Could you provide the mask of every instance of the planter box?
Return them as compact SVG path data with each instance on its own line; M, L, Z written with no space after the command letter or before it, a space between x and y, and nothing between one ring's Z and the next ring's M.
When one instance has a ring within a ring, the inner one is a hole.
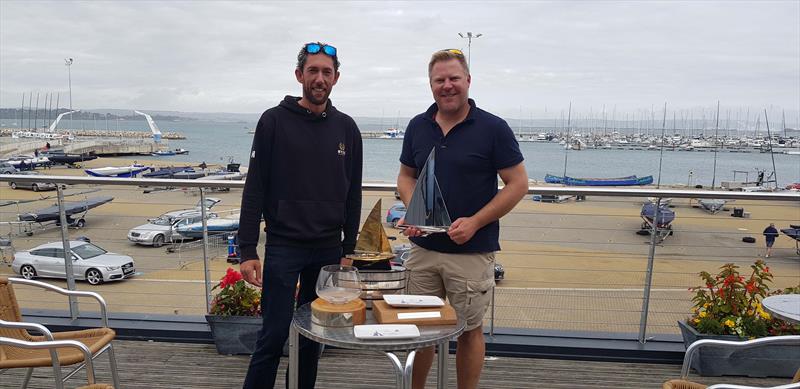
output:
M691 366L700 376L716 376L727 375L755 377L793 377L800 367L800 348L788 345L772 345L756 348L734 350L708 346L699 350L693 357ZM686 348L696 340L707 339L741 341L746 340L734 335L712 335L702 334L698 332L684 321L678 321Z
M262 327L262 317L235 316L205 315L206 319L210 326L217 350L219 354L227 355L242 354L252 354L255 348L255 344L258 337L258 333Z

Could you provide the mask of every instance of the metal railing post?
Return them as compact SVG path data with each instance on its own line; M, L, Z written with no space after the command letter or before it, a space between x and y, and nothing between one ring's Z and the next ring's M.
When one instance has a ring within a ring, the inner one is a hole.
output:
M491 297L491 303L490 322L490 326L489 335L493 337L494 335L495 313L495 294L496 286L492 286Z
M67 284L67 289L72 291L76 290L75 280L73 268L71 248L69 242L69 235L68 230L67 217L65 212L63 188L61 184L56 184L57 194L57 199L59 210L59 216L61 231L61 237L63 250L65 271ZM68 296L70 311L70 316L72 320L78 319L79 311L79 306L77 297L73 296Z
M200 199L200 203L202 222L202 226L203 232L202 236L203 242L203 247L204 279L205 291L206 313L210 312L211 304L211 292L210 269L210 261L208 255L208 241L207 218L207 214L205 204L205 196L204 187L199 187Z
M654 264L654 259L656 243L658 238L659 210L660 212L661 197L658 197L655 204L651 233L651 238L648 257L647 267L645 277L645 281L639 329L638 340L642 344L646 342L646 335L650 296L652 280L652 275Z

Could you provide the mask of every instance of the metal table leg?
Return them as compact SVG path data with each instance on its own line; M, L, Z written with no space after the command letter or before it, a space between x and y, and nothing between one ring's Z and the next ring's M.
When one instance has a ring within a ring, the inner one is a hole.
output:
M385 353L392 363L394 369L396 381L396 387L399 389L411 389L412 379L413 364L416 352L412 350L408 354L405 363L401 362L398 356L392 352L385 352Z
M298 375L299 353L299 334L293 323L290 325L289 340L289 353L288 376L288 389L298 389Z
M446 341L438 344L437 349L437 389L445 389L448 383L447 372L448 368L447 363L449 351L449 343L450 342Z

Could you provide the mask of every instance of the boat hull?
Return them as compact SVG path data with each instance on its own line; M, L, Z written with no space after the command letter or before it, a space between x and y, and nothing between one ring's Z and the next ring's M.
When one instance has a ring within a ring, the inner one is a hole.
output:
M637 177L636 175L616 178L576 178L568 176L564 177L547 174L545 177L545 183L564 184L570 186L635 186L652 184L653 180L652 176Z
M149 169L149 167L140 165L131 165L133 166L119 167L108 167L92 169L85 169L84 171L91 176L100 177L134 177L138 174L144 171Z

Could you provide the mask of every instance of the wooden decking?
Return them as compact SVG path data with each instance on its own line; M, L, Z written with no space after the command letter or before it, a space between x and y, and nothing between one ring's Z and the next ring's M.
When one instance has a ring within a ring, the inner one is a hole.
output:
M246 356L219 356L213 345L199 344L164 343L137 341L115 341L115 348L124 388L158 389L165 388L240 388L250 359ZM596 362L498 357L488 358L482 375L481 388L504 389L535 388L629 388L634 389L661 388L663 381L680 376L680 365ZM320 363L317 388L377 389L395 387L388 359L376 353L326 349ZM753 379L738 377L708 378L693 376L693 380L705 383L731 383L770 386L788 383L788 379ZM0 374L0 388L19 388L24 376L24 369L13 369ZM53 388L52 368L36 368L30 388ZM107 358L103 355L95 362L99 382L111 383ZM67 388L75 388L86 383L85 373L81 372L68 381ZM283 388L286 362L284 358L276 387ZM455 388L454 360L450 356L450 387ZM429 380L428 388L434 388L435 366Z

